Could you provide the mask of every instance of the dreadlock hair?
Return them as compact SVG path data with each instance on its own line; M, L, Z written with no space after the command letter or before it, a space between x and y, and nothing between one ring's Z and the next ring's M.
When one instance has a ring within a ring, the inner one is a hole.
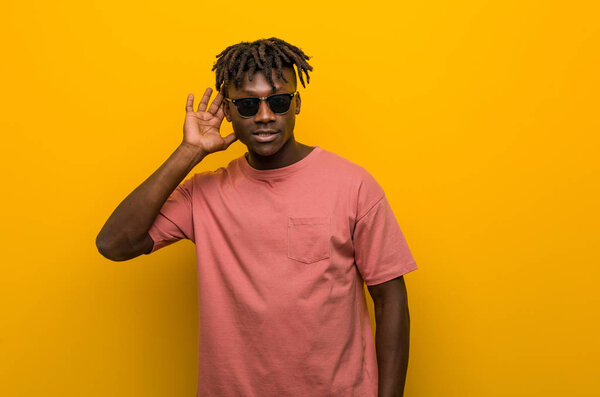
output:
M294 64L303 87L306 87L303 79L302 72L306 75L307 84L309 80L308 72L314 69L306 62L310 57L297 47L277 38L273 37L268 39L262 39L251 42L242 42L228 47L216 56L217 60L211 69L216 71L216 90L227 90L232 81L237 89L241 86L244 72L248 71L248 78L251 82L256 69L261 70L274 90L276 89L272 74L272 69L276 69L278 78L288 82L282 70L286 67L293 69ZM296 76L294 72L294 81Z

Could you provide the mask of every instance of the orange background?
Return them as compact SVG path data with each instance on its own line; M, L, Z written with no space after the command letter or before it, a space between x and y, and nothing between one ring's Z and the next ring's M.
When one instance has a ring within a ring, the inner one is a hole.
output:
M599 182L599 7L593 1L448 1L351 3L347 2L233 2L13 1L6 2L0 17L2 96L0 126L2 133L2 275L0 281L0 396L190 396L195 394L197 317L194 249L188 240L127 262L110 262L98 254L94 242L98 231L121 200L163 163L181 141L186 96L214 85L213 57L230 44L275 35L300 47L312 57L311 83L301 93L304 104L296 125L297 141L331 150L367 168L383 186L420 268L406 276L412 327L406 396L599 396ZM216 169L246 151L238 141L228 151L210 155L194 171Z

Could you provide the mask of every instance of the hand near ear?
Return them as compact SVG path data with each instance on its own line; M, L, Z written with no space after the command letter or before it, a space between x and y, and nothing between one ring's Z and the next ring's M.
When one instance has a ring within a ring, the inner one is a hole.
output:
M209 100L212 94L212 88L207 88L198 105L196 112L193 105L194 99L193 93L188 95L186 106L186 113L183 131L184 133L183 142L196 146L206 155L218 151L226 150L236 139L234 132L223 138L220 133L220 127L224 117L223 106L223 96L220 91L212 102L209 108L208 106Z

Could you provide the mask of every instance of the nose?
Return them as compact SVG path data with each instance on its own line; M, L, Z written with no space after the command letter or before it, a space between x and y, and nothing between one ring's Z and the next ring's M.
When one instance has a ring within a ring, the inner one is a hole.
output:
M256 115L255 116L255 122L261 123L265 123L273 121L277 120L276 119L276 115L272 112L267 103L265 100L261 100L259 105L259 109Z

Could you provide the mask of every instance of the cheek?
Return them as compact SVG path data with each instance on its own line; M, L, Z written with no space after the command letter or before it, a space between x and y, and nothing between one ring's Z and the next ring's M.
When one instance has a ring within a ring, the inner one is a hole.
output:
M287 121L286 122L286 128L288 131L292 131L294 129L295 123L295 117L289 117Z
M232 127L236 136L240 141L244 142L246 141L245 137L250 135L250 130L247 123L241 120L237 119L233 119L232 122Z
M245 125L244 121L239 119L233 119L232 122L232 126L234 129L235 130L241 132L246 128Z

